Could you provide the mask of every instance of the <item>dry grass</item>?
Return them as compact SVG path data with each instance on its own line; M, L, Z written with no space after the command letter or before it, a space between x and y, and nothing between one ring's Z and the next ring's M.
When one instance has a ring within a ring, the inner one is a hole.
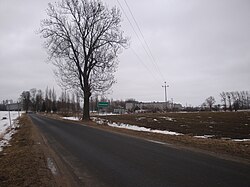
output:
M53 181L53 177L50 172L47 168L45 156L41 149L39 148L39 144L35 141L33 131L34 130L30 120L25 114L19 121L21 127L18 131L9 142L11 146L5 147L3 151L0 154L0 187L9 186L55 186L55 183Z

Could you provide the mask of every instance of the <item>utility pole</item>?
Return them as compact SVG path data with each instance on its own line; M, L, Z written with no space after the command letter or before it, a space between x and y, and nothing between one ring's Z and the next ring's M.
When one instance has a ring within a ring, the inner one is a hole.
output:
M167 109L167 87L169 87L169 85L166 85L166 81L164 82L164 86L161 87L164 87L165 95L165 99L166 107Z

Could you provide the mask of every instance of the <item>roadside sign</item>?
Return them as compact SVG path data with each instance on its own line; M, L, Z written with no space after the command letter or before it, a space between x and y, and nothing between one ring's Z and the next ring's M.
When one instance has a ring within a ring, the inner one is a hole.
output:
M109 106L109 103L107 102L99 102L98 105L98 107L100 107L104 108Z

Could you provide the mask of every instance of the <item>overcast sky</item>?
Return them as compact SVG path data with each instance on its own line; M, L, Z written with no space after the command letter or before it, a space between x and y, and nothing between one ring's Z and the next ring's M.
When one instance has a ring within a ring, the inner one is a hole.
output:
M165 80L169 86L167 90L168 98L184 105L201 105L207 97L212 96L216 98L217 104L220 103L219 93L223 91L237 91L250 90L250 0L244 0L126 0L135 18L144 37L142 38L127 8L124 0L119 0L129 19L142 42L146 41L155 60L154 61L147 55L143 46L134 32L125 15L121 15L123 19L122 27L126 35L130 37L130 47L119 56L119 65L116 74L117 83L113 86L108 98L121 99L134 98L140 101L164 101L164 90L162 86ZM46 10L49 0L0 0L0 102L4 99L17 99L22 91L34 88L45 90L47 86L56 88L59 95L60 90L53 74L53 65L46 63L47 57L46 52L42 45L43 41L37 33L40 25L40 20L46 17ZM110 7L115 5L119 7L117 0L106 0L105 3Z

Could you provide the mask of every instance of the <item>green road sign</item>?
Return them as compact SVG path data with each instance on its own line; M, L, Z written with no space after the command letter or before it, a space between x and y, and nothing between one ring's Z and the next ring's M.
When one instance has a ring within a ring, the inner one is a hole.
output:
M107 102L99 102L98 105L98 107L104 107L102 108L107 107L109 106L109 103Z

